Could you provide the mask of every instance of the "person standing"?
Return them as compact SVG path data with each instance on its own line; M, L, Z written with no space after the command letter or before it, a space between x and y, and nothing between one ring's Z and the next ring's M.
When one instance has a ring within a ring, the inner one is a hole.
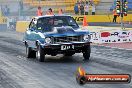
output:
M92 15L95 15L95 6L96 5L92 4Z
M63 12L62 8L59 8L58 14L61 15L63 14Z
M85 14L86 15L88 15L89 10L89 6L88 3L86 3L84 8Z
M75 4L74 9L75 14L79 14L79 9L78 4Z
M113 14L114 18L113 16L113 22L117 22L116 21L118 15L116 11L116 9L113 10Z
M54 15L54 13L52 9L50 8L49 7L47 14L48 15Z
M84 15L84 5L82 4L81 3L80 8L81 15Z
M39 5L37 12L37 16L42 16L43 14L43 13L40 6Z

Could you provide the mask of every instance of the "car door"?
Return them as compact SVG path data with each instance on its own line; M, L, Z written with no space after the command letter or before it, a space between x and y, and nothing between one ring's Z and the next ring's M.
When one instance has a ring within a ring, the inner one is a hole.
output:
M27 30L25 34L27 43L29 47L35 48L36 46L35 47L36 37L36 32L37 28L36 24L37 22L35 21L38 21L34 18L33 18L29 25L29 28L28 26Z

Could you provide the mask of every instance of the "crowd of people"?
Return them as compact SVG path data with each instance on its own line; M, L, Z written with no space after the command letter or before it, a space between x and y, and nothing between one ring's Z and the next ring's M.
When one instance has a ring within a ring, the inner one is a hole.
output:
M94 0L84 0L86 1L82 0L78 0L75 4L74 9L75 14L78 15L88 15L89 13L90 8L89 10L90 6L92 7L92 11L91 11L93 16L94 14L95 16L95 9L96 11L95 5L93 1ZM40 6L39 6L37 10L37 16L42 16L43 14L43 12ZM53 11L50 7L46 13L46 15L53 15L54 12ZM58 10L58 14L63 14L63 10L61 8Z
M93 1L94 0L88 0L82 1L84 0L78 0L76 4L75 2L74 11L76 15L88 15L89 13L89 9L91 5L92 9L92 15L95 15L95 8L96 10L95 5Z
M1 5L0 8L3 16L8 16L10 14L10 10L8 6L6 5Z
M40 6L39 6L37 10L37 16L42 16L44 14ZM52 9L53 8L49 8L46 12L46 15L54 15L54 13ZM58 14L60 15L63 14L63 11L60 7L58 10Z

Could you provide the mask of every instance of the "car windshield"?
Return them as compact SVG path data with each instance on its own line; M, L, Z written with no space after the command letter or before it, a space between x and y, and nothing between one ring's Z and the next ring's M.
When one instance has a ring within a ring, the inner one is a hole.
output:
M52 28L55 27L69 26L70 26L74 29L80 28L79 27L78 25L73 18L69 16L55 16L53 17L46 17L38 19L37 25L38 29L44 30L42 31L44 32L48 32L52 31Z

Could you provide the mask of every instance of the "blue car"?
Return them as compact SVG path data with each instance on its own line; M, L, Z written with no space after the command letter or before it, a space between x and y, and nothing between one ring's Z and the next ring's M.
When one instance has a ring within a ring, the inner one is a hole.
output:
M23 41L26 47L26 52L27 58L39 58L37 59L41 62L44 62L45 60L45 55L48 55L55 56L58 54L62 54L65 56L71 56L75 54L76 53L83 53L84 60L89 60L90 56L91 49L90 46L90 38L91 40L90 33L87 31L82 31L79 27L77 23L75 21L73 17L65 15L58 16L56 15L51 15L53 16L46 15L48 16L35 17L32 19L26 32L25 33L24 37L24 41Z

